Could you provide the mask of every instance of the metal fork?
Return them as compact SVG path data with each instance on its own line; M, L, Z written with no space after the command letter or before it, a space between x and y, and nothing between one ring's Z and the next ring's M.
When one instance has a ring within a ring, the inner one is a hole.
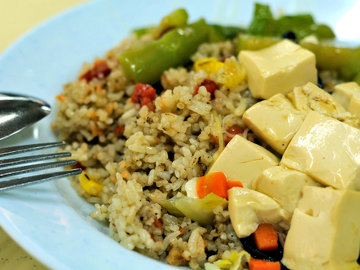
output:
M49 162L48 160L62 158L71 156L71 152L63 152L44 154L20 156L12 158L2 159L2 157L10 155L20 154L31 151L35 151L62 146L66 143L64 142L54 142L50 143L46 143L0 148L0 192L8 189L22 186L70 176L80 174L82 170L78 168L67 170L56 171L52 172L21 177L15 178L8 180L6 178L21 174L28 174L36 171L68 166L76 164L76 160L73 159L54 161ZM2 181L3 177L7 180ZM46 162L39 162L44 161Z

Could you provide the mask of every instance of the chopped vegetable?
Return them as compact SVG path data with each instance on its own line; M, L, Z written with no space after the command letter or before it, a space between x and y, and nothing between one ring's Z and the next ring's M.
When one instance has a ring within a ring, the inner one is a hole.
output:
M214 24L210 25L209 26L209 41L212 42L218 42L223 41L228 39L232 39L236 37L239 33L244 32L245 32L245 30L239 27L235 26L225 26Z
M154 28L150 28L149 31L155 38L158 38L168 31L174 28L186 26L188 20L188 16L187 12L183 9L177 9L172 12L166 16L162 18L162 19L158 27Z
M83 172L86 168L83 164L78 161L77 161L75 165L73 165L73 168L80 168Z
M197 60L194 64L194 70L197 72L201 70L203 70L207 73L209 74L213 73L213 74L217 73L220 69L224 67L224 63L219 61L217 58L211 57L209 58L202 58Z
M109 75L111 71L111 70L108 66L105 60L103 60L99 59L94 62L93 68L89 70L85 73L80 76L79 79L81 80L83 79L87 81L85 82L89 82L93 79L96 78L103 78Z
M254 236L255 242L259 250L276 250L278 247L278 235L272 224L260 224L257 229L254 233Z
M297 38L300 40L309 35L314 35L321 39L333 39L335 36L331 28L326 25L322 24L316 24L313 18L310 14L306 14L290 15L282 16L277 19L274 19L269 6L257 3L255 6L254 14L251 22L248 28L247 33L254 35L267 36L275 36L279 37L286 33L290 31L294 32Z
M256 50L265 48L275 44L276 43L282 40L282 39L275 37L261 36L257 36L245 34L242 34L238 36L237 49L238 52L242 50Z
M256 245L254 237L254 233L249 236L244 238L240 238L240 243L241 241L243 248L254 258L269 261L279 261L282 259L283 255L283 249L281 245L278 245L278 249L277 250L269 251L259 250Z
M320 69L335 70L339 72L343 79L347 80L351 80L355 78L360 72L360 47L352 48L338 47L330 43L324 42L317 43L308 42L305 40L300 42L301 46L311 51L315 54L316 58L317 67Z
M131 31L139 38L144 35L148 33L150 28L148 27L141 27L143 28L138 28Z
M245 263L250 261L250 254L243 250L239 254L237 251L233 251L229 256L226 256L221 259L216 261L213 263L205 263L205 270L238 270L243 269L242 266L242 260Z
M228 180L227 183L227 189L229 189L235 187L243 187L243 183L242 185L241 181L235 180Z
M114 132L116 136L121 137L123 134L125 129L125 125L122 125L115 127Z
M322 24L316 24L313 18L310 14L297 14L299 15L286 16L282 16L277 19L275 23L276 27L275 36L280 36L290 31L294 33L298 40L300 40L310 35L314 35L321 39L333 39L335 36L331 28L326 25Z
M233 126L228 127L226 131L226 135L225 144L228 144L235 135L241 135L243 133L244 129L237 125L233 125Z
M239 85L245 78L246 73L245 70L244 66L236 61L235 58L231 57L232 58L227 58L224 63L224 68L219 70L218 74L217 83L220 83L231 89Z
M137 83L135 87L135 90L131 98L131 101L135 104L139 104L142 106L146 106L151 110L155 110L155 106L153 102L155 100L156 96L156 90L150 85L149 84Z
M195 90L193 94L193 95L197 95L199 90L200 86L205 86L206 89L211 95L212 100L215 96L214 93L218 87L217 86L215 82L209 79L204 79L204 80L200 85L196 86Z
M163 224L161 220L159 219L155 219L154 222L155 227L161 229L163 226Z
M213 223L214 215L213 211L216 207L220 206L225 207L227 204L227 200L220 197L212 193L211 193L201 199L190 198L181 194L163 202L162 201L162 206L166 209L171 213L178 216L185 216L193 220L198 222L202 225L209 225Z
M86 173L86 172L83 171L79 176L79 181L82 188L88 194L96 196L97 195L102 191L104 186L102 184L98 183L90 178Z
M151 83L157 82L164 71L169 68L185 64L190 60L190 56L196 51L199 45L207 41L208 37L208 29L207 25L203 19L187 26L173 29L164 34L161 38L153 42L147 43L140 47L128 50L120 55L119 58L120 63L127 78L136 82Z
M274 31L274 20L269 6L258 3L255 4L255 9L254 11L252 20L248 28L247 33L255 35L273 35Z
M226 177L223 172L214 172L198 178L197 181L196 188L197 190L197 194L200 199L211 193L213 193L223 198L227 199L227 181Z
M249 264L249 270L279 270L281 269L281 265L280 262L273 262L262 260L251 258Z
M140 37L146 34L151 34L156 40L160 37L165 33L170 30L174 28L186 26L187 25L188 17L188 13L183 9L177 9L172 12L164 17L162 19L159 25L155 27L144 27L133 30L133 33L138 37Z

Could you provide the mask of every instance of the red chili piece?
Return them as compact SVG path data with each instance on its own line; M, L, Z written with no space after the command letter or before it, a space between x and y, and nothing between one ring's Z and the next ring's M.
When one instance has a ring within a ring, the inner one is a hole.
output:
M215 82L209 79L204 79L202 83L201 84L196 86L193 96L196 96L194 95L198 94L198 89L199 91L200 86L205 86L208 92L211 93L211 98L213 99L215 97L214 93L217 88L217 86Z
M131 98L131 101L136 104L140 104L142 106L147 106L150 110L154 111L155 109L154 101L156 97L156 90L150 85L149 84L137 83L135 87L135 90Z
M235 135L240 135L242 134L244 130L239 126L237 125L232 125L234 126L230 126L226 131L227 137L226 135L225 144L228 144Z
M86 168L83 164L78 161L77 161L75 165L73 165L73 168L79 168L83 170L87 169Z
M119 137L121 137L123 135L125 127L125 125L121 125L121 126L116 127L114 130L115 135Z
M84 79L88 82L95 78L99 78L108 76L110 74L111 70L108 66L105 60L95 60L93 68L89 70L85 73L82 75L81 75L79 79Z

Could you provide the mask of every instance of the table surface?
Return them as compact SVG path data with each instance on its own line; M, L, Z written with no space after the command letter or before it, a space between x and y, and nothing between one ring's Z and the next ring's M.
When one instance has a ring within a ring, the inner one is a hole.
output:
M85 2L87 0L25 0L10 0L12 1L0 0L0 10L5 11L1 13L0 20L0 25L5 26L6 27L0 27L0 54L14 42L18 38L23 34L35 26L56 14L77 4ZM48 269L25 251L7 235L7 234L0 226L0 269L4 270L23 269L34 269L41 270Z

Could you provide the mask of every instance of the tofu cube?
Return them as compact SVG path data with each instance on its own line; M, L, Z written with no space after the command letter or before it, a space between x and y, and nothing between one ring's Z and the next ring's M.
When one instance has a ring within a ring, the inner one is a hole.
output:
M304 186L320 186L320 184L315 181L304 173L281 166L273 166L263 171L259 176L253 183L253 188L258 191L262 193L267 195L273 199L285 210L289 213L290 218L296 206L302 195L302 190Z
M243 63L247 71L247 78L250 91L254 97L266 99L278 93L288 94L295 86L300 86L310 81L310 82L317 83L317 70L315 64L315 54L286 39L284 40L264 49L253 51L244 50L240 52L239 57L240 62Z
M246 237L253 233L261 223L269 223L274 225L279 228L289 228L284 221L288 219L287 212L282 209L277 202L268 196L259 192L250 189L234 187L228 191L229 202L228 204L230 219L233 227L236 233L239 238Z
M350 101L349 108L348 107L349 112L356 116L360 118L360 92L355 92L357 93L354 93Z
M300 128L288 146L282 157L281 164L288 167L305 173L317 181L327 186L333 187L337 189L351 189L360 190L360 130L343 123L335 119L320 114L310 110Z
M348 109L350 101L354 93L360 93L360 86L355 82L345 82L347 83L342 83L335 86L335 88L334 92L332 96L346 109Z
M243 136L236 135L227 145L211 167L207 173L219 172L223 172L226 176L228 180L240 180L244 187L251 187L253 182L263 170L271 166L278 165L279 159L273 154L264 148L247 140Z
M358 212L360 208L360 192L351 190L335 190L331 188L326 188L307 186L303 190L303 196L294 212L290 229L285 240L284 253L282 261L289 269L299 270L306 269L323 270L336 269L340 270L349 269L360 269L356 261L359 255L360 231L360 216Z
M246 125L259 137L272 147L276 151L281 154L284 152L291 139L299 128L305 117L305 113L295 109L289 100L282 94L277 94L266 100L262 101L252 106L244 113L243 118Z
M291 92L287 95L290 101L291 101L295 108L301 111L307 112L311 110L336 118L340 115L343 115L346 111L338 101L336 100L328 93L314 84L312 83L308 83L301 87L297 87Z

